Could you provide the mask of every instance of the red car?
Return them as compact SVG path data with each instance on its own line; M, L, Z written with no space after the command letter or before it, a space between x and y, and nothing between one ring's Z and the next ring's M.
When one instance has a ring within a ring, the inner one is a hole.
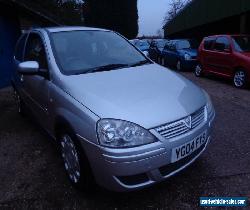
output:
M199 77L208 74L212 74L226 78L231 79L236 87L241 88L245 87L249 84L250 80L250 36L246 35L217 35L204 38L199 48L198 53L198 64L195 69L195 75Z

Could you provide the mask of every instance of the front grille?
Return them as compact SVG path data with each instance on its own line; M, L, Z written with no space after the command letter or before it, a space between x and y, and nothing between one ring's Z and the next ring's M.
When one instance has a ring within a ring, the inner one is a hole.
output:
M191 116L192 120L192 129L193 129L199 126L199 125L205 121L205 108L203 108L201 109L196 112Z
M205 106L194 113L192 115L177 121L163 125L157 128L156 129L156 130L159 134L167 139L170 139L179 136L188 132L202 124L205 120Z

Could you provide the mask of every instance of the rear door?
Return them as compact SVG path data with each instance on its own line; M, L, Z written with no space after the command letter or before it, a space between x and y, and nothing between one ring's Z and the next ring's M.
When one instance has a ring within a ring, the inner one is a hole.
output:
M233 64L233 59L230 39L226 36L218 36L216 40L214 46L214 52L213 59L214 73L224 76L230 77L231 75L232 68Z

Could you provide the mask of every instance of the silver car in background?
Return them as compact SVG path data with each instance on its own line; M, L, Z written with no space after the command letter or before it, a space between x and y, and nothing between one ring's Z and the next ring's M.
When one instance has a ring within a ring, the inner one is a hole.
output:
M15 92L18 110L22 114L30 113L60 146L61 151L66 171L73 185L85 189L91 189L94 183L114 191L128 191L143 188L164 180L185 168L198 158L206 148L210 141L211 129L215 114L211 100L207 93L180 75L152 62L125 39L117 33L108 30L80 27L59 27L57 28L35 29L24 35L19 39L15 53L15 59L16 71L12 82Z

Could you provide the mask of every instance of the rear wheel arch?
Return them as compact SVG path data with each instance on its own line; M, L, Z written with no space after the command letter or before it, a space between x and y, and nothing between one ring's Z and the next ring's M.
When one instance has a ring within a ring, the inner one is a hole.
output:
M244 71L246 75L247 79L248 79L250 75L249 74L245 67L241 66L237 66L233 68L233 73L232 78L233 78L235 73L240 70ZM249 83L250 81L250 80L248 81Z
M250 80L249 82L249 75L246 69L247 68L245 68L241 66L238 66L234 68L232 74L232 78L234 86L236 86L238 88L246 88L249 84ZM245 78L243 83L240 85L242 86L238 86L239 84L236 85L236 83L235 79L236 75L238 72L243 72L245 76L244 78Z
M235 73L237 71L242 70L246 72L244 73L247 73L245 69L247 69L241 66L237 66L233 68L233 73Z

